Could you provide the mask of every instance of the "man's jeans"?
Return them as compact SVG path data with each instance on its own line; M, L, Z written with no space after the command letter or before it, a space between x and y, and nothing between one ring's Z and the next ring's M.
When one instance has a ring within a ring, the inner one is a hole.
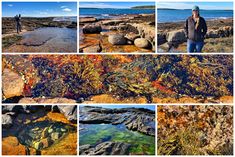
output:
M196 42L188 39L187 42L187 52L201 52L204 45L204 42Z

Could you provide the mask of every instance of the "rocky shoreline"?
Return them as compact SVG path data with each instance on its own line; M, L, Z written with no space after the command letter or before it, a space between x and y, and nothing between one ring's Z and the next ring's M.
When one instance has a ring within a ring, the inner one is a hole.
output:
M207 23L208 30L206 35L205 44L203 51L204 52L232 52L233 50L233 43L232 45L233 37L233 19L228 18L230 19L224 19L210 20L206 21ZM161 52L186 52L186 42L187 40L184 31L184 26L185 22L179 22L171 23L167 22L169 23L158 23L158 31L157 35L158 43L158 51Z
M118 125L124 125L128 130L135 131L139 132L146 135L155 137L155 111L143 108L117 108L112 109L103 107L87 106L81 106L79 112L79 116L80 130L86 130L86 125L95 124L110 124L115 126ZM80 145L79 150L79 154L84 155L126 155L130 153L129 149L131 145L128 141L124 142L108 141L99 142L93 145L89 144L84 145ZM126 139L121 139L124 140Z
M51 155L62 154L76 154L76 143L77 139L76 137L77 115L77 106L69 105L40 105L34 106L26 105L28 106L14 105L6 105L2 107L2 129L3 143L2 145L4 149L3 154L8 155L46 155L53 154ZM54 151L54 147L60 147L63 149L58 152ZM69 139L70 139L72 143L63 143ZM13 149L19 149L17 152Z
M110 19L97 19L93 17L79 17L79 26L81 30L80 33L80 52L83 53L107 52L137 52L135 51L154 52L155 50L155 14L141 14L137 15L126 15L118 16L114 18Z
M54 44L56 42L64 36L60 34L64 34L65 38L69 39L69 35L67 35L65 29L67 30L71 30L71 32L76 32L77 28L77 22L71 21L58 21L54 20L55 18L56 17L37 18L23 17L21 22L22 24L22 30L23 31L18 34L16 31L16 25L14 19L15 18L3 17L2 20L2 42L3 52L42 52L40 51L47 52L47 51L52 52L59 51L59 52L63 50L68 52L72 51L76 51L74 49L75 45L70 46L73 48L64 48L60 46L55 46L50 43L46 44L49 40L53 40ZM66 42L65 40L64 43L64 47L67 47ZM70 38L71 38L75 35L72 34ZM59 37L57 38L56 39L56 34ZM53 34L53 32L58 32L57 33Z

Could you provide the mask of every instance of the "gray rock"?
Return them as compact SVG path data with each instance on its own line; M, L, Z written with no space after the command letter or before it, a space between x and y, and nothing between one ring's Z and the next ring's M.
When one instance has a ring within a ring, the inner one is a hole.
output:
M3 94L5 98L9 98L17 96L21 96L23 95L24 83L24 82L21 76L18 74L14 72L9 69L4 68L6 69L3 70L2 77L2 88Z
M136 46L142 48L149 48L151 45L147 39L143 38L138 38L134 40L135 47Z
M183 29L179 30L177 30L171 31L166 34L166 39L168 42L172 42L175 43L173 42L181 43L185 42L187 39L185 33Z
M120 34L117 34L113 35L109 35L108 38L109 43L113 44L114 45L125 45L127 42L126 37L125 39L124 35Z
M84 26L83 27L82 29L84 34L93 34L100 33L102 31L102 27L99 25L92 24L88 24Z
M95 147L93 148L92 149L90 145L80 146L80 152L79 150L80 155L127 155L129 154L128 150L130 146L130 144L128 144L120 142L104 142L99 144Z
M140 38L140 35L138 34L133 33L129 33L124 36L129 40L134 42L135 39Z
M2 127L5 128L10 128L13 124L13 120L11 116L7 114L3 114L2 117Z
M70 121L76 123L77 121L77 106L75 105L59 105L57 106L61 113L63 113L66 118Z

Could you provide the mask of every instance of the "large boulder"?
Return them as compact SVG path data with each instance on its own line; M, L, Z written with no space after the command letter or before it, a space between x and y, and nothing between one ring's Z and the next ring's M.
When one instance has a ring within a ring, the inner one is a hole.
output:
M85 27L84 25L82 29L84 34L93 34L100 33L102 31L102 27L100 25L92 24L86 24Z
M23 94L24 85L24 81L20 75L16 73L9 69L5 68L3 71L2 76L2 86L3 94L5 98L9 98L17 96L22 96Z
M173 42L174 44L174 42L178 43L182 43L186 41L187 39L185 33L183 29L179 29L181 30L176 30L168 32L166 35L166 40L169 42Z
M77 106L75 105L59 105L57 106L59 110L63 115L64 113L64 115L69 121L77 123Z
M148 40L144 38L138 38L134 40L135 47L136 46L142 48L149 48L150 46L150 44Z
M114 45L125 45L127 43L127 39L123 36L125 35L119 34L115 34L113 35L109 35L108 38L109 43L113 44Z

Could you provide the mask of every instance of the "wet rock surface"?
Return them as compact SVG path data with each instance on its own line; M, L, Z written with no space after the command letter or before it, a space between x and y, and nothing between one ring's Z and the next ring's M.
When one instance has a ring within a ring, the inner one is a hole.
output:
M74 116L72 120L68 115L72 116L76 111L76 106L72 106L72 108L68 108L63 112L58 110L58 106L49 106L51 105L43 106L34 106L26 105L28 106L13 105L12 107L2 106L2 113L3 111L2 119L4 120L4 124L2 124L3 130L2 134L3 138L3 148L9 151L4 151L4 155L33 155L48 154L44 151L46 148L51 155L68 154L76 154L76 148L72 145L76 145L77 138L70 135L76 134L76 128L77 120ZM55 145L60 145L61 148L57 147L57 149L64 149L59 152L54 151ZM66 138L70 138L71 143L64 143ZM13 149L16 149L19 148L18 152L14 151ZM15 140L5 141L10 138ZM65 148L74 148L69 150ZM10 116L11 120L8 119ZM13 147L11 149L8 147ZM57 110L54 109L57 108Z
M137 131L146 134L146 135L155 136L155 112L147 109L142 108L138 109L132 108L112 109L96 107L92 107L87 106L80 108L80 117L79 122L83 124L101 124L103 123L116 125L120 124L124 124L129 130Z
M94 147L95 146L89 145L83 145L79 147L79 154L82 155L126 155L128 153L128 149L130 146L131 145L119 142L103 142Z

